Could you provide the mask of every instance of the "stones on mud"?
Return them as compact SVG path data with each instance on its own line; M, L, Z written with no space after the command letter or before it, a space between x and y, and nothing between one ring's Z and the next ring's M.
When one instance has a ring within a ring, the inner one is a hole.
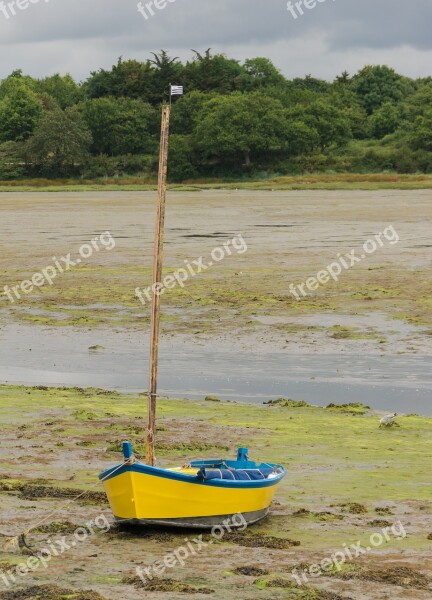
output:
M53 522L40 526L32 531L35 533L48 534L62 534L66 535L69 534L73 534L79 526L68 521L63 522L51 521Z
M316 512L310 511L304 508L301 508L292 514L293 517L304 518L311 518L318 521L323 522L330 522L338 520L343 520L345 516L328 511Z
M296 589L299 587L293 580L289 580L281 577L276 577L269 579L258 579L253 583L261 588L271 588L275 587L277 588L292 589Z
M287 408L304 408L312 406L302 400L298 401L290 399L284 398L280 398L278 399L264 402L265 405L273 406L277 406Z
M389 515L394 515L392 507L387 507L389 506L385 507L379 507L375 508L375 512L379 515L382 516Z
M399 586L409 589L432 589L432 579L415 570L410 567L399 565L386 568L370 568L363 565L353 563L345 566L340 572L335 570L327 575L344 580L349 580L356 579L383 584Z
M216 397L217 396L213 396L209 395L211 396L206 396L205 399L206 402L217 402L217 403L221 402L220 398Z
M269 574L269 571L267 569L256 566L240 566L242 567L237 567L234 571L235 574L249 576L259 577L264 576Z
M374 520L369 522L368 525L375 528L389 527L393 524L392 523L386 520L382 519L376 519Z
M365 405L362 403L354 403L340 404L331 403L324 408L343 413L357 415L363 415L367 413L370 409L370 407Z
M94 591L77 591L68 589L64 589L56 586L46 585L41 586L33 586L28 588L20 589L12 591L0 592L0 600L63 600L66 598L69 600L107 600L105 597Z
M26 500L35 500L41 498L74 498L83 493L83 490L71 488L61 488L43 485L36 485L33 483L11 482L0 480L0 491L16 492L22 498ZM78 502L85 504L107 504L106 494L103 492L88 491L84 496L80 498Z
M354 514L366 514L368 513L368 509L364 505L354 502L350 503L345 503L338 505L342 510L342 512L344 512Z
M0 562L0 573L5 573L9 570L13 568L15 565L11 564L13 563L5 562ZM1 534L0 536L1 538Z
M141 578L134 574L129 576L124 577L122 582L143 590L147 592L160 592L165 593L170 592L174 593L197 594L211 594L215 592L215 590L208 588L204 588L194 587L188 584L178 580L166 578L154 578L150 580L143 581Z
M270 579L257 579L254 583L259 589L274 588L281 588L287 590L292 590L284 597L288 600L352 600L350 597L342 596L333 592L319 589L315 587L307 586L300 586L292 580L287 579L280 577L275 577Z
M224 536L224 540L244 547L256 548L260 547L264 548L279 549L287 549L293 547L300 546L300 541L294 540L287 538L280 538L258 534L250 535L244 535L240 533L235 533Z

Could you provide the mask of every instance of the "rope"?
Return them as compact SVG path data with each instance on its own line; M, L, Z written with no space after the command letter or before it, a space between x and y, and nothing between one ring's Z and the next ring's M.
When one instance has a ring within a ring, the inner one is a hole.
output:
M273 469L273 472L280 473L284 472L283 471L283 467L280 465L276 465L276 466L268 464L269 463L262 463L262 465L266 466Z
M38 522L34 525L20 533L17 537L22 535L26 536L32 531L63 510L93 490L86 490L70 500L65 504L61 506ZM123 463L107 474L104 478L100 479L101 483L118 471L126 465L130 465L136 463L136 458L134 455L129 459L124 460Z

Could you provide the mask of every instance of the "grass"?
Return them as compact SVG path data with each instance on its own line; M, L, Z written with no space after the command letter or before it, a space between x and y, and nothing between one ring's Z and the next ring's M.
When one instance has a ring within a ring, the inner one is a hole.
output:
M430 498L426 483L432 444L432 419L415 416L401 417L399 429L380 430L378 416L359 410L354 412L291 404L260 406L222 402L217 405L204 401L161 399L157 408L163 431L159 434L162 453L168 451L171 458L182 457L185 453L214 454L214 448L222 450L218 436L221 428L225 431L224 446L231 446L228 442L237 428L255 430L250 450L252 456L273 462L282 462L289 470L289 484L284 491L285 498L292 498L292 490L296 490L296 504L301 504L301 497L315 498L315 502L349 503L354 501L371 505L375 502ZM22 435L31 437L46 428L46 418L43 424L33 417L35 407L41 413L55 409L60 412L53 425L59 433L51 433L52 444L61 441L67 444L70 437L83 441L89 438L95 442L96 452L106 451L107 444L105 440L113 437L112 425L125 420L133 424L134 419L144 417L146 400L141 396L103 393L94 389L41 389L0 385L0 408L2 412L3 430L12 428L16 422L33 426ZM203 422L218 428L214 438L198 439L197 428ZM182 430L190 422L190 430L186 439L177 437L177 442L173 443L176 425ZM145 433L137 426L130 436L132 440L141 441ZM109 450L119 450L120 446L116 445Z
M373 174L362 174L343 173L339 174L315 174L279 177L265 180L242 180L238 181L214 180L195 180L168 185L171 191L189 192L215 189L226 190L242 189L247 190L367 190L394 189L432 189L432 176L423 174L407 175L391 173ZM147 179L125 177L114 179L84 180L54 180L40 179L16 181L0 181L0 192L18 191L22 192L37 191L41 192L114 191L151 191L157 189L157 182Z

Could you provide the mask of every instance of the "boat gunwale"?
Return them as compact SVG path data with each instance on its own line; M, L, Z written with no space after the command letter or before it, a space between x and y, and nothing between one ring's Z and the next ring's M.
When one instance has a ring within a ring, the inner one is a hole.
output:
M164 469L137 462L133 464L118 465L103 472L99 475L99 480L107 481L128 472L133 472L190 484L217 487L244 489L270 487L276 485L286 476L287 472L281 465L273 464L265 464L269 467L277 467L283 471L270 479L243 481L245 480L229 480L217 479L205 480L195 475L190 475L176 472L168 469Z

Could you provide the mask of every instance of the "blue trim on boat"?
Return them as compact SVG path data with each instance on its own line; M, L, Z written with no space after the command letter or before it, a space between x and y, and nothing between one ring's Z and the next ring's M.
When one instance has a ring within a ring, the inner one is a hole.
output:
M279 465L267 465L265 466L278 467L283 471L278 476L271 479L262 480L246 481L220 480L220 479L205 481L195 475L189 475L138 463L132 465L124 465L121 469L119 465L107 470L99 475L99 479L108 480L128 472L142 473L147 475L200 485L216 487L231 488L255 488L270 487L276 485L286 474L285 469ZM230 463L235 461L226 461Z

